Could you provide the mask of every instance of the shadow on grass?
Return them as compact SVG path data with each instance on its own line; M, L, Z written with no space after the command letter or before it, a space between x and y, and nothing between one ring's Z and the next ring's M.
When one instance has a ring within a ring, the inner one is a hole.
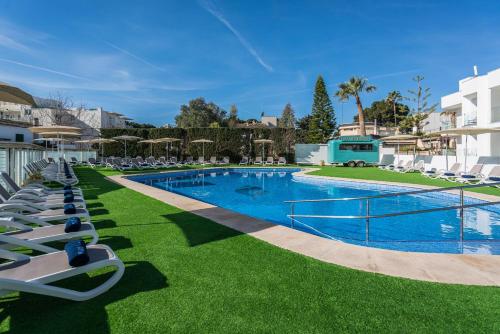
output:
M96 230L108 228L112 228L117 227L117 223L113 220L109 219L96 220L92 219L92 222Z
M182 231L185 237L188 242L189 246L193 247L208 243L222 240L234 237L242 234L242 233L211 221L186 212L179 213L162 215L172 223L178 226Z
M114 251L119 250L125 249L134 247L130 239L122 236L105 236L99 238L99 242L97 243L104 244L105 244L111 247Z
M170 214L160 215L166 219L165 223L172 223L177 225L182 231L189 245L192 247L241 235L242 233L230 228L216 223L209 219L216 217L224 219L233 219L235 214L227 210L216 207L188 212L178 212ZM84 193L92 193L96 198L104 193L116 190L122 189L122 186L110 181L106 180L104 175L93 169L87 168L79 168L78 173L82 175L86 181L89 180L90 189ZM247 219L243 224L245 232L254 232L270 227L268 223L264 224ZM120 227L129 226L140 226L162 224L162 222L145 222L143 223L120 224ZM91 215L104 214L108 214L98 212L98 210L106 210L104 209L91 210ZM99 220L95 222L96 229L102 226ZM111 222L103 219L104 225Z
M9 321L10 333L52 333L56 332L67 333L110 333L108 318L106 308L115 303L119 304L122 299L131 298L136 294L162 290L169 286L167 278L150 263L143 261L126 262L126 270L120 281L107 292L88 301L78 302L26 293L21 293L18 297L8 296L0 299L0 322ZM56 285L81 291L91 289L107 280L113 272L111 272L91 277L85 274L61 282ZM129 309L130 313L134 311Z

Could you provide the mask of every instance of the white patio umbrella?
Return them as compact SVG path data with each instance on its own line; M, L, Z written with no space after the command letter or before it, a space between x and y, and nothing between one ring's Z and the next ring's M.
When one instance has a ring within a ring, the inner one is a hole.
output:
M269 139L256 139L258 140L254 140L254 143L263 145L262 146L262 158L264 161L264 152L265 144L270 144L274 143L274 141Z
M93 139L89 142L92 144L99 144L101 151L101 158L104 158L104 144L116 142L117 141L112 139L106 138L95 138L97 139Z
M85 144L87 144L87 160L89 155L90 150L91 142L90 138L85 140L80 140L74 141L74 143ZM83 152L81 152L80 157L81 159L79 160L83 162Z
M46 132L35 132L40 135L45 136L55 136L58 140L58 142L62 142L64 137L69 138L73 137L76 138L80 137L81 135L78 128L68 129L70 127L67 127L61 126L61 130L56 130L54 126L50 131ZM64 148L62 145L58 145L57 150L59 158L61 155L64 159L65 157L64 152ZM59 163L59 173L61 167Z
M204 149L205 142L206 143L213 143L213 141L212 140L204 139L198 139L190 142L193 143L202 143L202 149L203 155L202 153L203 158L205 158Z
M468 144L468 135L476 135L490 133L500 133L500 128L496 128L474 127L463 127L461 128L457 128L441 130L442 131L436 132L442 135L455 136L465 136L465 140L464 163L464 171L467 172L467 166Z
M149 143L150 145L150 156L152 156L152 147L154 143L157 143L157 140L152 139L148 139L146 140L142 140L138 142L141 143Z
M127 141L135 141L143 139L140 137L127 135L123 135L121 136L113 137L113 139L119 140L123 140L124 142L125 151L124 156L125 158L127 155Z
M156 140L159 143L165 142L166 144L166 159L168 162L169 158L169 151L173 142L181 141L181 140L177 138L165 137L164 138L160 138Z
M396 135L390 136L382 138L381 137L381 141L392 144L397 144L397 162L399 165L400 157L399 159L400 153L400 144L411 144L415 145L414 148L414 154L413 164L415 163L415 159L416 151L415 153L416 147L416 141L419 137L414 135L410 135L398 134Z

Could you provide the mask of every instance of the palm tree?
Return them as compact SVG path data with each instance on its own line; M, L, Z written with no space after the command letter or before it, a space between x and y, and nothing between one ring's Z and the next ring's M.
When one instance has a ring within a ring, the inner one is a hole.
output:
M390 92L389 92L387 97L386 98L387 103L391 104L393 109L394 117L394 125L396 128L398 123L397 120L397 115L396 117L397 111L397 105L403 98L403 97L399 91L392 91Z
M336 94L340 101L344 101L349 100L350 97L354 97L357 106L360 129L362 136L366 136L366 131L364 119L363 108L362 103L360 98L360 94L364 92L369 93L375 91L376 87L368 84L368 80L366 78L356 77L352 77L346 82L339 84L339 89Z

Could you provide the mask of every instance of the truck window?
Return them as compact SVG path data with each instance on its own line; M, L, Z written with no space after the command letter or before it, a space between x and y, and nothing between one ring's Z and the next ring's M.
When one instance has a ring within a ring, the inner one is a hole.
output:
M343 150L343 151L347 150L352 151L373 151L373 144L340 144L339 146L339 150Z

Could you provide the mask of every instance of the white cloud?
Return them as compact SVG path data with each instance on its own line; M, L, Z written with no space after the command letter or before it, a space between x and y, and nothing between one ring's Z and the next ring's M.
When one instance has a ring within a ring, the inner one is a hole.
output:
M51 69L49 68L39 66L20 62L3 58L0 58L0 61L32 69L62 76L75 79L81 79L86 80L86 78L76 75Z
M108 42L105 43L107 44L114 49L120 51L120 52L129 56L153 68L161 71L165 71L166 70L152 63L141 57L140 57L133 53L129 51L119 47L116 45L112 43Z
M267 64L248 41L243 37L239 31L234 28L232 24L220 13L212 2L208 0L200 0L199 2L202 7L211 14L232 32L238 40L249 53L254 57L257 62L269 72L273 72L274 71L273 67Z

